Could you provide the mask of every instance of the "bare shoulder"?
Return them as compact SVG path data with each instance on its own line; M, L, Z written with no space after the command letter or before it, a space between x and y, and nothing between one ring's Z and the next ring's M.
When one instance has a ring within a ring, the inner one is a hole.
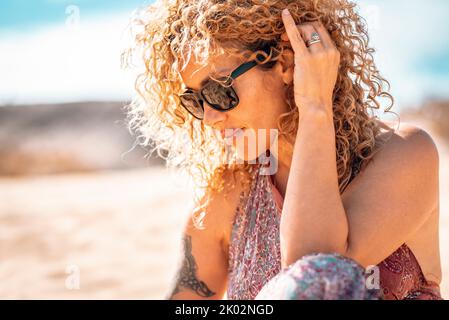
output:
M386 258L403 243L407 243L417 258L425 275L432 274L439 275L438 235L438 216L439 194L438 151L434 141L430 134L420 127L402 122L399 128L391 127L397 130L381 133L389 138L377 148L372 162L368 162L361 172L348 187L342 195L342 199L350 226L351 254L364 263L376 264Z
M428 165L430 169L438 167L439 161L439 156L438 149L433 138L427 131L420 127L411 123L403 122L392 134L392 131L382 133L385 137L388 136L388 140L374 157L378 159L389 160L393 157L400 157L406 160L411 161L415 160L419 162L422 167ZM384 122L380 122L381 127L387 129L393 129L393 124L386 121ZM399 165L399 163L393 163L392 161L391 166Z
M415 125L407 123L401 123L400 128L395 128L393 123L386 122L379 122L380 126L385 130L380 134L380 138L383 142L375 149L373 158L362 166L361 172L345 190L342 196L344 202L349 203L353 201L359 201L358 197L366 197L367 190L382 188L383 190L392 189L403 192L408 192L407 190L411 188L418 188L422 189L428 186L433 188L426 190L429 192L437 189L439 174L439 156L437 147L433 139L429 133L423 129ZM432 202L432 208L438 197L438 191L432 192L429 195L428 201Z
M413 182L414 188L418 191L419 196L410 196L414 201L414 207L424 207L420 204L427 199L428 206L423 206L428 209L421 212L422 216L416 219L424 218L419 228L408 238L406 243L416 257L427 280L431 280L437 283L441 282L441 270L439 248L439 235L438 235L439 223L439 154L437 146L430 133L418 126L404 122L392 137L391 141L385 146L385 150L379 153L379 158L385 160L382 166L389 166L394 170L400 170L404 167L408 170L408 174L402 180L407 180L408 175ZM396 179L395 186L400 186L405 182L400 179ZM394 158L398 161L389 161Z
M228 224L238 202L237 193L239 189L238 184L233 185L234 175L226 172L220 174L220 184L224 182L224 191L213 190L203 191L190 213L183 234L183 243L182 262L178 268L173 288L167 297L171 299L222 299L226 289L226 283L228 260L227 230L229 229Z
M173 289L168 296L172 299L221 299L225 293L228 259L227 231L231 229L230 222L238 202L240 189L239 184L234 184L236 175L226 172L220 177L220 183L224 183L224 191L210 190L201 194L199 201L190 212L183 236L183 245L182 262L179 266Z
M223 190L219 192L215 191L210 193L207 205L204 209L205 214L204 223L209 225L216 235L221 241L223 245L223 249L227 252L227 249L234 219L236 211L242 202L249 189L249 186L245 186L245 180L246 176L237 172L229 170L225 170L221 176L223 186Z
M249 182L250 175L231 171L226 171L223 175L224 187L225 191L220 195L221 201L225 210L222 214L219 225L222 232L224 251L228 252L228 248L233 224L239 207L243 205L250 188L250 184L244 182Z
M437 213L439 198L438 185L439 187L439 155L437 146L431 135L421 127L405 122L400 125L396 130L382 133L389 137L384 144L380 146L372 158L373 162L369 164L364 168L365 172L360 177L359 181L355 181L357 188L352 188L352 192L356 189L362 190L366 190L370 188L381 188L384 190L396 190L397 194L402 196L398 198L406 198L415 192L419 192L420 196L414 199L415 203L422 205L422 215L429 215ZM390 128L394 128L391 123L385 122L381 124ZM350 192L348 198L352 198ZM364 196L362 192L359 196Z

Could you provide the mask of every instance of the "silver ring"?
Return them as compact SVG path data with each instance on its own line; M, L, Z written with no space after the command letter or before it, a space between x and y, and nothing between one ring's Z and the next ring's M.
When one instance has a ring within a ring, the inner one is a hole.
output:
M306 41L306 46L309 47L313 44L321 42L321 40L319 34L317 32L313 32L311 36L311 39Z

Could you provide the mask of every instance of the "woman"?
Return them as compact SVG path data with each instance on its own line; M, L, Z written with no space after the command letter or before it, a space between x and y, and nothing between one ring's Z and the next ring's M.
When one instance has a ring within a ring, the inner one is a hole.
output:
M173 290L166 297L172 299L286 299L440 299L439 284L441 280L438 234L439 199L438 190L438 153L432 138L419 127L404 124L395 130L368 111L381 108L380 98L393 99L383 88L388 83L379 73L374 62L365 23L355 10L355 4L345 0L255 1L163 1L147 8L137 20L143 28L136 35L136 47L127 55L128 59L138 52L146 67L135 82L139 96L128 108L130 128L135 129L146 146L152 140L156 150L172 164L186 168L195 179L199 192L183 233L183 260L176 277Z

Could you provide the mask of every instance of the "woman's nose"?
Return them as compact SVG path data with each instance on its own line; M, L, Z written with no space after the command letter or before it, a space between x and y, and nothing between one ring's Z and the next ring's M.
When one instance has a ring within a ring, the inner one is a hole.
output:
M205 102L204 101L203 107L204 105L204 111L203 122L205 125L213 127L215 123L222 121L226 118L226 116L225 112L222 112L210 107L210 105Z

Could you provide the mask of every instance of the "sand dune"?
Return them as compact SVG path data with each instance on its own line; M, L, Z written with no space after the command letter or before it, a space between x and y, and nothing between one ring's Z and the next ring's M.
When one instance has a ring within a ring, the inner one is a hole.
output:
M42 105L18 106L0 106L0 176L11 176L95 171L106 169L124 169L164 164L162 160L156 157L146 158L144 150L139 147L131 148L135 139L130 134L125 124L124 102L81 102L77 103Z
M0 284L0 298L76 298L108 298L125 299L132 298L159 299L167 288L176 264L181 219L187 210L190 199L187 188L181 188L176 181L167 178L167 173L161 166L150 169L52 176L43 176L32 178L0 179ZM75 271L79 271L80 285L78 290L69 284Z

